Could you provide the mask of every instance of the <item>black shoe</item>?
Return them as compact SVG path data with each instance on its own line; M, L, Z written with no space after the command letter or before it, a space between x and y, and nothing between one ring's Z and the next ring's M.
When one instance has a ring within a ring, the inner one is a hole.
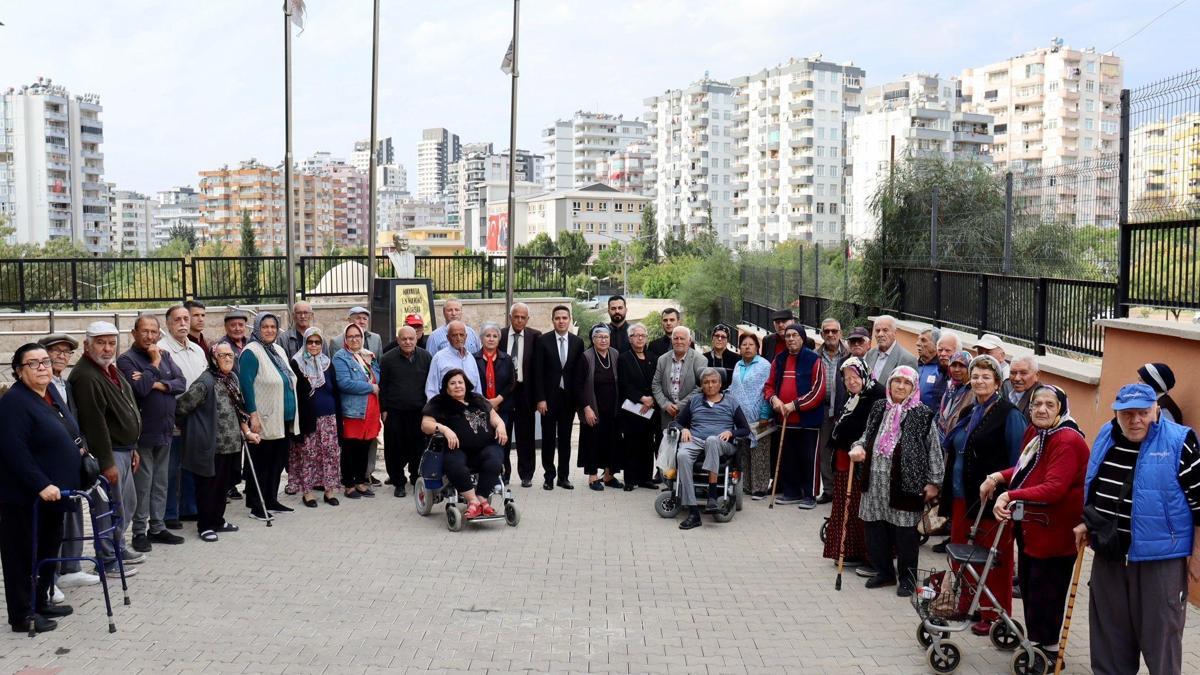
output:
M636 486L631 483L627 484L625 484L622 491L629 492L630 492L634 490Z
M162 544L175 545L184 543L185 539L166 530L159 532L151 532L149 535L149 539L154 542Z
M911 597L914 591L914 587L911 583L906 581L898 585L896 592L897 597Z
M1021 590L1019 584L1015 583L1014 582L1012 592L1012 597L1018 599L1022 598Z
M652 481L644 481L636 485L640 488L651 489L656 489L660 486Z
M277 513L287 513L294 512L294 509L276 502L277 503L268 505L268 510Z
M180 516L179 520L185 522L194 522L198 521L198 514L189 514Z
M573 490L574 486L566 479L557 481L557 486L569 490Z
M409 480L409 484L415 486L415 484L418 478L418 475L414 473L414 474L410 475Z
M366 489L368 490L362 491L355 490L361 497L368 498L374 498L376 495L374 491L370 489Z
M183 528L182 521L179 519L170 519L164 521L165 527L170 530L179 530Z
M341 502L335 497L324 496L323 499L324 502L332 506L338 506Z
M243 498L243 496L236 486L229 489L227 493L227 498L235 500L239 500Z
M600 480L588 482L588 488L594 491L604 491L604 483Z
M394 486L394 497L398 498L402 498L406 497L406 490L403 481L401 481L400 484Z
M372 475L369 482L371 486L382 486L383 483L377 478Z
M521 481L521 487L524 488L530 488L532 485L532 481L527 479Z
M142 553L150 552L152 549L152 545L148 536L144 534L142 535L134 535L131 547L136 551Z
M611 488L615 489L623 487L623 483L615 477L603 481L605 487Z
M58 605L52 605L38 610L38 614L44 617L57 618L68 616L73 614L73 608L69 605L62 604Z
M318 492L323 492L325 491L325 487L320 485L314 485L312 488L313 491Z
M823 492L815 500L817 504L826 504L832 502L833 498L829 493Z
M390 476L384 481L384 485L394 485L394 481L393 480Z
M302 498L302 502L305 507L312 508L318 508L318 502L313 498Z
M293 496L297 494L297 490L293 488L289 487L285 487L284 493L289 496Z
M691 512L688 516L679 526L679 529L684 530L692 529L701 526L702 522L699 513Z
M885 576L877 574L865 583L865 588L872 589L896 585L898 580L893 576Z
M349 499L360 499L363 495L353 488L352 490L344 491L345 497Z
M871 578L876 575L876 571L869 563L858 566L855 570L855 574L860 577L867 578Z
M951 541L948 539L946 539L941 542L937 544L933 545L932 550L935 553L946 553L947 549L946 550L947 545Z
M219 532L225 533L234 532L238 532L240 528L235 524L231 523L225 520L222 525L216 530Z
M553 482L549 481L545 481L543 485L543 489L547 491L550 491L554 489L554 485Z
M711 496L707 498L703 511L708 514L716 513L719 511L718 502L717 498Z
M33 615L34 625L34 633L41 633L55 630L58 626L57 622L43 617L39 615ZM27 621L19 625L11 625L12 632L23 633L29 631L29 623Z

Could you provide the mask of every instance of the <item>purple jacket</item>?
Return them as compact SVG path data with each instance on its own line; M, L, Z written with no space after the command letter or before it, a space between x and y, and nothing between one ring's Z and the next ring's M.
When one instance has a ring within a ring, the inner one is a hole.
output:
M173 437L176 403L176 396L186 391L186 380L181 370L173 362L169 354L162 352L159 366L154 368L146 351L135 346L123 353L116 361L117 367L131 386L142 417L142 429L138 441L139 448L169 445ZM167 388L166 392L154 389L154 383L162 382ZM139 380L132 377L135 373L141 373Z

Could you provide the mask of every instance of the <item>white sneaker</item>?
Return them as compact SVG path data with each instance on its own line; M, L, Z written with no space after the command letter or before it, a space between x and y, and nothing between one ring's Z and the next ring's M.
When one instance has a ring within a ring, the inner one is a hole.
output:
M99 584L100 579L98 575L82 571L60 575L58 578L58 586L61 588L71 588Z
M51 603L56 605L65 602L65 595L57 585L53 585L51 591L51 595L50 599Z

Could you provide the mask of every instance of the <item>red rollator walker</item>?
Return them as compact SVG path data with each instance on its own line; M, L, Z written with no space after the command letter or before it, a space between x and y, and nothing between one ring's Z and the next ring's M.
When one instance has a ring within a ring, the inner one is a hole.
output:
M40 569L44 566L69 561L90 562L95 565L103 593L108 619L109 633L116 633L105 565L96 551L100 550L102 541L106 538L111 541L120 578L124 605L131 605L123 562L123 544L119 536L121 519L119 497L102 475L95 486L101 496L97 499L90 491L76 490L61 490L61 499L67 503L66 513L82 508L85 501L89 505L92 535L66 538L62 541L92 541L94 556L58 556L39 560L37 556L38 544L38 514L42 504L42 499L35 499L33 510L32 540L33 544L30 603L28 621L30 638L35 636L33 615L36 611L37 595L37 583ZM97 504L101 501L107 501L107 510L101 511ZM107 527L101 526L105 518L109 518Z

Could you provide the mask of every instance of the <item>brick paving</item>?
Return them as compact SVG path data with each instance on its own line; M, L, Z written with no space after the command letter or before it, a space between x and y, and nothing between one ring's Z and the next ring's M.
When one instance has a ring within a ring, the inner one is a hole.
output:
M917 622L911 606L888 589L870 591L849 571L842 592L834 592L834 566L820 557L819 528L829 506L810 511L749 501L733 521L684 532L652 511L653 491L587 491L577 469L574 491L514 488L523 519L515 530L497 522L449 533L441 509L422 519L410 499L396 500L385 487L374 500L343 501L340 507L303 508L297 496L283 499L298 512L281 515L272 529L249 519L240 501L230 505L231 519L243 528L213 544L201 543L190 528L184 546L157 546L130 582L133 605L115 607L118 633L107 634L98 586L66 591L77 612L56 631L31 638L8 632L0 641L0 672L167 673L599 672L632 673L929 673L914 635ZM959 636L965 657L960 673L1007 673L1010 656L993 650L985 637ZM1081 585L1067 673L1087 672L1087 585ZM1200 672L1200 611L1191 609L1185 644L1184 672ZM927 546L922 549L922 566L943 566Z

